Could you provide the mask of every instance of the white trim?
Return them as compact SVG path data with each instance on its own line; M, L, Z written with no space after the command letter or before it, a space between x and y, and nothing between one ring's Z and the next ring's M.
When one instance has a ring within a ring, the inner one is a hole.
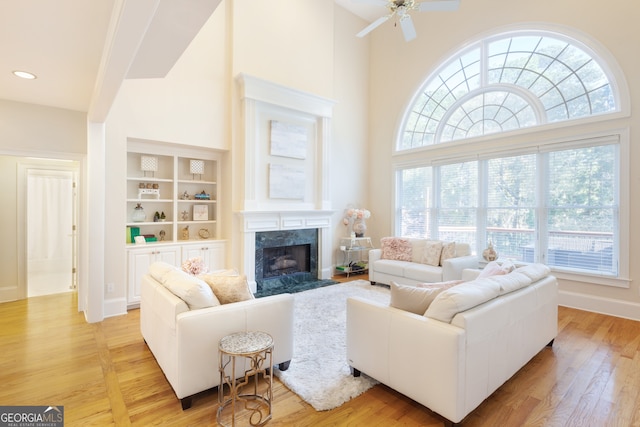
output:
M605 297L601 297L568 291L559 290L558 296L559 305L572 308L593 312L617 317L640 321L640 303L631 302L615 299Z
M112 299L105 299L104 304L104 318L114 317L122 315L127 314L128 308L132 308L136 306L127 306L127 298L114 298Z

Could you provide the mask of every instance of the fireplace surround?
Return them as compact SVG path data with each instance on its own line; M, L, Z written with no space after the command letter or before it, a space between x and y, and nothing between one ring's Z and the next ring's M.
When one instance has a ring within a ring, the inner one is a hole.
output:
M251 289L255 294L258 290L258 283L263 284L264 262L264 248L309 244L309 272L296 273L301 276L300 280L308 280L330 279L332 274L331 261L331 219L332 211L315 211L283 212L241 212L235 213L241 222L242 235L241 242L242 264L241 268L245 273ZM274 279L268 277L267 282ZM291 277L287 280L297 280Z
M294 230L283 230L259 232L255 234L255 275L257 292L262 292L271 287L280 287L284 284L293 282L316 281L318 277L317 269L318 249L318 229L296 229Z

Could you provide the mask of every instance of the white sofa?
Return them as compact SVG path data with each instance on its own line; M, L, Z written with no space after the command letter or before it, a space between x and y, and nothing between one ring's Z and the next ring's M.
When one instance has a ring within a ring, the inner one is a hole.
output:
M390 238L382 238L382 248L369 250L369 279L372 284L378 283L389 284L394 281L406 284L431 283L461 279L463 269L478 268L478 258L471 254L470 244L455 242L455 257L442 260L437 266L424 263L424 256L425 246L429 240L416 238L394 238L399 241L404 240L410 244L410 253L404 260L385 258L385 240Z
M438 294L423 315L413 313L360 298L350 298L347 302L347 357L355 376L364 373L418 402L443 417L446 425L456 425L546 346L551 346L557 334L557 282L545 266L531 265L518 269L507 275L479 279L454 286Z
M191 310L188 304L149 274L145 274L141 282L140 325L143 338L153 354L184 409L191 407L191 396L219 385L219 370L218 345L221 338L229 334L240 331L257 330L269 333L274 338L273 363L278 365L281 370L287 370L293 353L293 295L283 294ZM236 377L241 377L245 369L244 363L237 363Z

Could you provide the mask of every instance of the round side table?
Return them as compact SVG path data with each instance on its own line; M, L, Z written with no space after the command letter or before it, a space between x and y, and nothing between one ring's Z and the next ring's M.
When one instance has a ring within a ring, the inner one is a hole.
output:
M228 426L235 426L237 422L245 425L258 426L263 425L272 418L272 377L271 370L272 366L273 338L267 333L256 331L249 331L235 333L222 338L219 343L219 361L220 383L218 387L218 400L217 421L219 425ZM236 364L243 361L237 358L245 358L249 365L242 377L236 378Z

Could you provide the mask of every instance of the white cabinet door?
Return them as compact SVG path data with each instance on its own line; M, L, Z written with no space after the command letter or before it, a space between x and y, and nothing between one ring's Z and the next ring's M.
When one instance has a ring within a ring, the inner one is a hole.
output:
M150 246L143 248L129 249L129 261L128 296L128 305L140 303L140 285L142 277L147 273L150 265L157 261L161 261L176 266L180 266L180 246Z
M201 257L205 265L208 269L209 272L226 268L225 257L225 241L209 241L204 242L191 244L186 244L182 246L182 262L190 258Z

